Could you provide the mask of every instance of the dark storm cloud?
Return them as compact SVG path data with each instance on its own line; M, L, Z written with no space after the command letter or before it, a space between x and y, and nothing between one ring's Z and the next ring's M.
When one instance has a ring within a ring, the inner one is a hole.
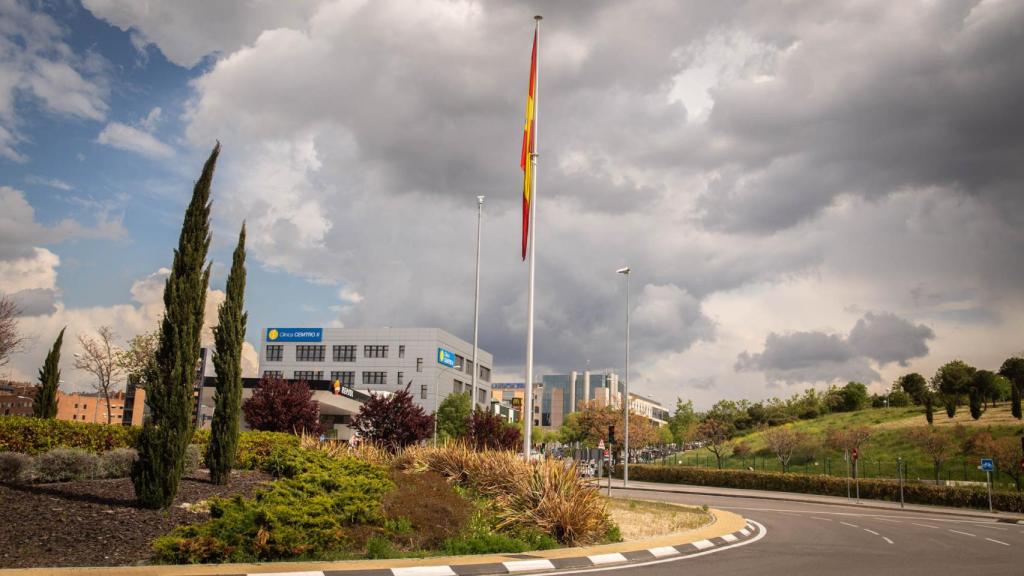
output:
M929 327L922 324L916 325L891 313L868 313L859 320L850 333L847 342L861 355L867 357L883 365L893 362L906 367L910 359L927 356L928 352L927 341L935 338L933 330Z
M869 360L882 366L891 362L905 367L909 360L928 355L927 341L935 337L932 329L924 325L916 325L889 312L875 313L867 312L856 324L848 335L830 334L812 331L783 334L768 333L763 351L759 353L741 352L734 366L735 371L763 371L769 382L826 382L848 380L877 381L881 375L871 367Z

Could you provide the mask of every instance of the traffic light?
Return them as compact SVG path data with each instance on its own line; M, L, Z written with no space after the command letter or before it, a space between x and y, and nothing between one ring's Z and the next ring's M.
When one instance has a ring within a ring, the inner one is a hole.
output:
M610 445L615 443L615 426L613 425L609 425L608 430L608 444L611 444Z

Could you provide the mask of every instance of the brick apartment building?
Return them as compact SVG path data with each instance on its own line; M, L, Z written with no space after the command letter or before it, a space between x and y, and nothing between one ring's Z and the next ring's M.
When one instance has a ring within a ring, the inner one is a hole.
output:
M33 415L33 402L37 387L30 384L19 382L2 381L0 384L0 415L29 416Z

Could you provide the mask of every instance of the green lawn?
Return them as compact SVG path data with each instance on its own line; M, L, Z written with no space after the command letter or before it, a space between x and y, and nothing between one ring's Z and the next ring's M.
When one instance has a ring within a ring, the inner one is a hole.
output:
M895 478L897 474L897 457L906 461L907 479L934 479L933 461L910 442L908 435L910 429L927 425L922 407L871 409L850 413L831 414L813 420L799 421L788 426L809 436L811 446L803 455L793 457L789 471L846 476L847 470L842 452L837 452L824 445L829 430L861 426L873 428L873 435L860 451L859 476L869 478ZM1009 406L1005 405L991 408L977 421L971 420L965 408L951 422L943 412L935 415L934 422L938 428L948 431L957 423L962 423L970 431L985 429L997 437L1023 435L1024 427L1020 421L1009 418ZM750 447L750 453L744 457L730 457L723 463L724 468L781 471L781 465L767 447L761 433L753 432L734 438ZM979 458L975 456L962 456L957 445L941 468L940 478L948 480L984 482L985 474L977 470ZM714 455L704 448L672 456L665 460L667 464L715 466ZM1010 482L1004 475L996 481L1003 483Z

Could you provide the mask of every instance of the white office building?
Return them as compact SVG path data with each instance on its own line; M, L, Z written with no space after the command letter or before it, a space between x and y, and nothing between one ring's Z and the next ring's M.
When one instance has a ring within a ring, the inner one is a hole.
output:
M437 328L291 328L271 327L262 331L259 353L260 375L311 381L339 381L342 386L359 390L395 392L408 386L417 404L430 413L451 393L468 392L476 406L486 409L490 408L492 355L484 350L478 350L478 366L473 366L473 345ZM473 390L471 372L478 369L477 389Z

